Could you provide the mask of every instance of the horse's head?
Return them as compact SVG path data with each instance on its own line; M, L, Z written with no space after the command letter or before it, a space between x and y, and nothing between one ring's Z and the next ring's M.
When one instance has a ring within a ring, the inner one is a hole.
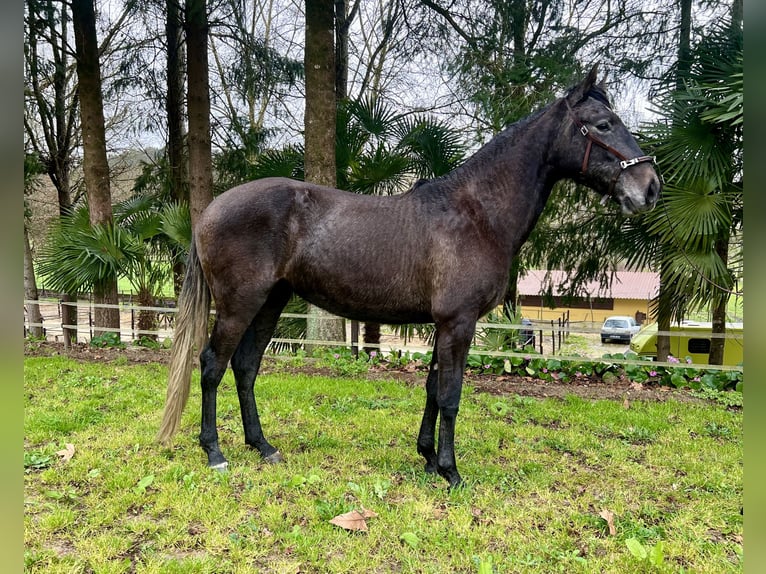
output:
M560 138L562 167L573 179L590 187L604 196L605 202L610 197L620 204L623 214L631 216L655 207L661 188L653 157L644 155L633 136L613 111L602 82L597 84L597 67L594 66L587 77L578 85L571 89L560 104L566 111Z

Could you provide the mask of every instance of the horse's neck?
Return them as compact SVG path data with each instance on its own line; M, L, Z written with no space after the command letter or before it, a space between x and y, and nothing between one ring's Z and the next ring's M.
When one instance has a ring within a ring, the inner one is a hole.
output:
M558 123L548 116L550 106L528 118L510 126L486 144L460 168L454 172L456 195L468 195L476 199L483 207L496 238L504 243L512 257L532 230L547 201L554 183L559 179L555 167L547 163L548 151L556 136Z

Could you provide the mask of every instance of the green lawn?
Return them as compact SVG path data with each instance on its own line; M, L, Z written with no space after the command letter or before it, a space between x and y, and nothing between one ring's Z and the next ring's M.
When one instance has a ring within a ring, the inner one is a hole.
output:
M230 462L229 473L209 472L197 440L200 401L196 383L175 446L166 449L154 443L165 391L166 367L152 364L80 363L64 358L25 358L25 572L251 573L256 572L516 572L543 573L742 572L742 412L711 403L588 401L572 396L565 400L494 396L465 389L458 424L456 452L466 488L450 492L441 478L425 475L414 445L424 399L423 389L394 381L274 373L260 378L256 390L266 434L286 457L285 465L267 466L244 444L232 376L228 372L219 392L219 429L222 447ZM374 511L366 533L347 532L328 522L334 516L360 507ZM55 454L69 443L75 447L71 461Z

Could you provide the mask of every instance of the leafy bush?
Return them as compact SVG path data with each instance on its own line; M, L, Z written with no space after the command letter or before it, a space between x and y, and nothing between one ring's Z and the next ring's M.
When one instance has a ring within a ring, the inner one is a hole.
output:
M370 366L370 358L364 351L360 351L356 358L350 348L318 348L313 354L319 361L320 366L328 367L337 375L347 376L360 374L366 372Z
M504 357L472 352L467 359L467 371L474 374L511 375L535 378L546 381L570 382L598 377L607 383L624 378L638 383L691 389L697 394L734 406L741 406L741 398L726 397L724 391L741 391L743 387L743 372L734 370L726 371L688 366L690 358L684 364L676 359L668 361L678 366L661 366L632 352L603 355L601 359L574 356L575 360L563 360L553 357L545 358L528 345L522 352L509 357ZM336 374L346 376L364 373L372 366L395 369L426 370L430 365L432 353L394 351L387 353L373 351L369 354L360 350L357 358L349 348L320 348L312 355L318 359L320 365L332 369ZM628 365L624 361L634 361Z
M115 332L105 332L100 335L93 337L90 342L91 346L102 348L112 347L119 348L124 348L125 344L121 342L119 333Z
M581 361L562 361L555 358L544 358L536 353L532 348L526 348L526 356L512 356L507 358L478 354L470 354L467 361L467 367L473 373L504 374L533 377L544 380L555 380L564 382L598 375L607 382L623 376L632 381L648 384L657 384L679 388L689 388L696 391L704 390L719 391L734 390L741 391L743 386L743 373L739 371L723 371L714 369L694 368L684 365L691 362L690 357L685 364L676 359L668 361L679 365L671 367L658 365L650 361L641 359L633 352L603 355L602 360L596 360L583 357ZM646 364L621 364L624 360L639 361ZM609 362L609 359L617 359L622 362Z
M138 340L134 341L133 345L151 349L156 350L161 349L162 345L157 339L146 335L142 335Z

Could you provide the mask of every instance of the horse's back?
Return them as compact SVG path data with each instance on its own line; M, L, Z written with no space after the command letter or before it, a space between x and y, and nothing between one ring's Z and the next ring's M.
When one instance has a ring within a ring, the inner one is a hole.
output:
M429 322L437 307L450 307L450 292L471 289L483 292L477 299L495 300L498 291L496 274L485 272L487 245L466 240L477 238L476 225L444 203L439 189L433 190L424 198L418 192L394 196L366 196L283 178L268 178L241 185L222 194L211 203L198 224L196 234L198 252L215 299L230 299L233 292L240 301L257 296L259 291L281 281L289 283L294 291L307 300L336 314L357 319L384 323Z

